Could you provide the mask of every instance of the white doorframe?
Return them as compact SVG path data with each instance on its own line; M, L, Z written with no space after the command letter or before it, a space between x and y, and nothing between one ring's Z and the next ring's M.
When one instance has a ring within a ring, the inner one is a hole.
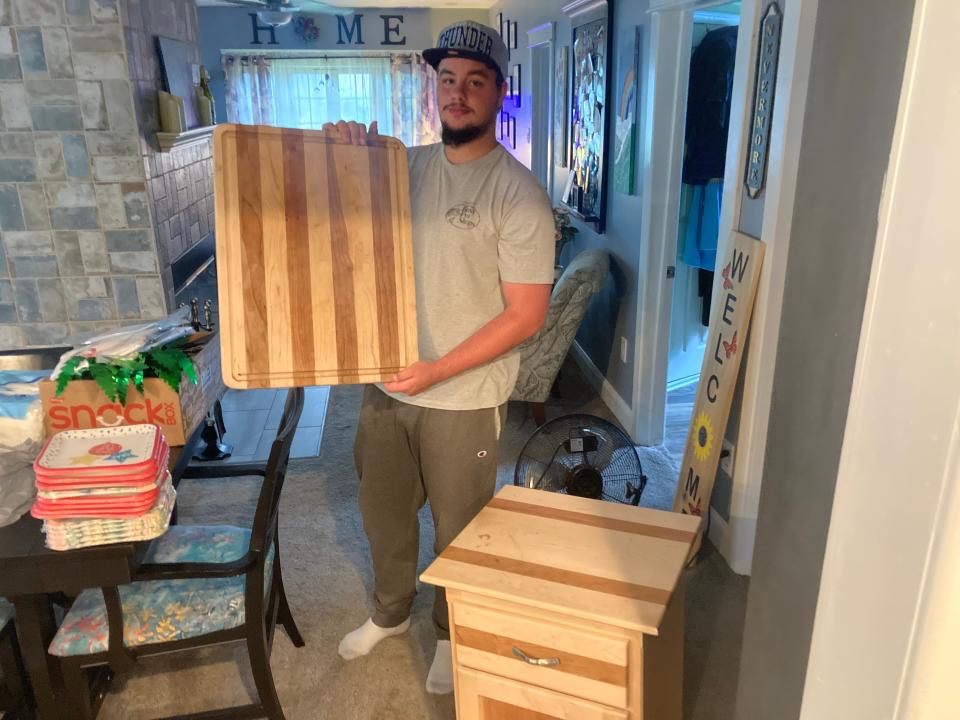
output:
M536 27L528 31L528 43L530 79L526 82L530 82L532 102L537 102L533 95L533 74L534 70L533 55L533 49L547 45L549 53L549 67L552 71L556 66L556 52L555 33L556 23L551 21ZM546 140L546 169L547 185L546 189L549 197L553 198L554 180L553 150L555 141L553 137L554 127L553 119L554 105L554 83L551 79L547 84L548 97L547 102L548 110ZM536 119L531 107L531 133ZM531 147L531 166L533 163L533 153L535 148Z
M751 569L763 471L788 253L800 156L800 149L813 47L818 0L791 0L784 14L772 128L783 128L781 133L771 133L761 237L765 244L764 265L752 318L741 405L740 423L736 430L737 442L729 525L715 512L711 511L711 538L736 572L749 575ZM735 160L740 171L746 166L746 143L749 127L747 121L740 126L736 142L738 149ZM760 0L751 0L754 28L760 21ZM738 211L743 177L741 173L736 186ZM751 52L748 63L752 75L757 57ZM752 112L751 102L744 114Z
M752 559L790 229L799 160L798 151L804 113L818 0L786 0L769 153L761 239L766 243L764 265L751 325L750 348L745 368L729 524L712 511L710 537L736 572L749 575ZM684 32L688 39L693 9L717 3L694 0L652 0L650 93L647 108L649 116L644 142L646 164L644 214L641 235L642 248L638 277L643 290L637 314L637 344L633 404L635 418L634 439L644 445L662 442L665 404L671 286L664 273L675 253L680 164L683 142L681 93L685 94L689 61L689 38L685 44L686 56L680 54ZM757 36L764 0L743 0L732 97L718 257L726 253L731 230L739 227L746 152L752 109L751 89L756 65Z
M640 305L637 312L634 390L632 404L635 425L633 439L641 445L657 445L663 442L663 434L672 283L666 276L666 266L674 264L684 135L684 121L692 36L692 10L687 2L676 2L676 7L650 12L650 58L646 86L643 129L644 189L638 274Z
M955 131L960 95L945 84L945 69L956 67L960 54L955 38L960 9L955 0L917 0L878 223L878 231L825 553L800 719L843 718L847 720L936 720L960 717L960 698L955 685L960 654L960 428L960 320L955 297L960 256L956 230L956 164L960 159L960 140Z

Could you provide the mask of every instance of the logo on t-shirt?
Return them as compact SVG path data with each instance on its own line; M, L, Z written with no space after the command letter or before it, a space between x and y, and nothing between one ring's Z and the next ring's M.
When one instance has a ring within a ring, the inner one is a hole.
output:
M475 206L470 203L462 202L454 206L447 211L445 215L447 221L456 228L465 230L475 228L479 223L479 214Z

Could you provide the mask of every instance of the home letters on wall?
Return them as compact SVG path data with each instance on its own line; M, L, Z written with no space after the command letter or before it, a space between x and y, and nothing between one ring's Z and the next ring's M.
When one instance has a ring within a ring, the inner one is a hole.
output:
M349 16L345 15L329 16L324 22L336 23L337 37L336 45L363 46L367 44L364 39L364 31L367 27L363 13L355 13ZM402 47L407 45L407 35L403 32L404 14L382 14L378 16L382 26L378 28L382 33L378 38L377 45L387 47ZM260 22L256 13L251 11L251 45L278 45L275 27ZM303 29L307 22L316 29L319 18L299 15L295 24L298 36L305 41L316 41L320 33L315 30L308 33Z
M700 516L709 512L709 506L743 351L745 347L762 264L764 246L760 241L734 231L726 259L722 266L718 263L718 282L714 289L709 337L700 379L673 509L682 513Z

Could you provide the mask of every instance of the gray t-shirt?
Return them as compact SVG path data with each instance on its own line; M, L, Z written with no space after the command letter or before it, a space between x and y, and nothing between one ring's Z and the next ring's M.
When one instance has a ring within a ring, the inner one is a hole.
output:
M505 309L500 282L550 284L553 280L555 230L549 198L530 171L499 145L485 156L469 163L453 164L446 158L442 143L408 149L419 350L421 359L431 361L442 357ZM430 408L466 410L500 406L509 398L516 381L520 358L513 350L492 361L466 371L413 396L397 393L387 393L404 402Z

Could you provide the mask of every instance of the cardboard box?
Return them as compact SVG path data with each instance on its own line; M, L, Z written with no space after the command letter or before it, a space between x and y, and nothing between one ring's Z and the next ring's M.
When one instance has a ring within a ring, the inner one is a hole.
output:
M48 437L62 430L81 429L129 424L152 423L160 427L169 445L182 446L202 421L207 411L224 392L220 366L219 338L213 336L193 357L198 383L194 385L184 377L181 382L179 394L159 378L145 378L143 396L131 383L124 406L109 400L93 380L72 380L60 396L56 397L56 383L51 380L41 381L40 394L43 407L45 432Z

